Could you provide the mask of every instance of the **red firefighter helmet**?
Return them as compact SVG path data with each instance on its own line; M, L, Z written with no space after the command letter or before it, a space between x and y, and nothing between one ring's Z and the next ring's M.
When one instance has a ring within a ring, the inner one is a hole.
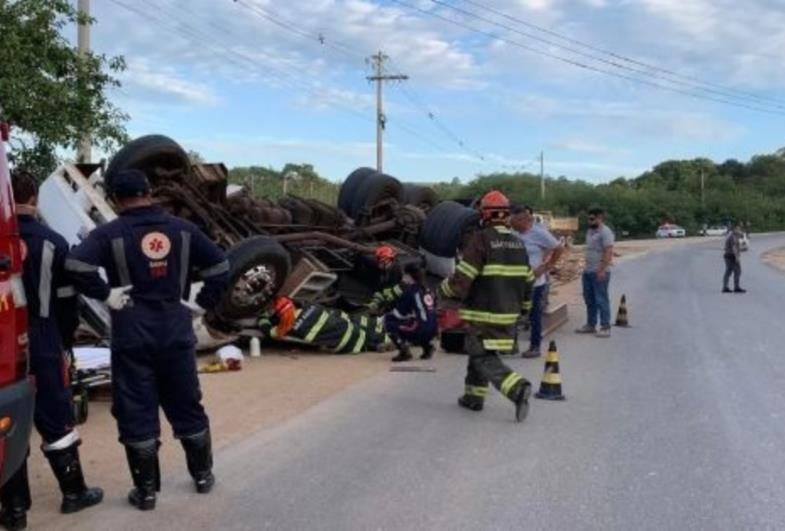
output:
M277 322L276 329L278 337L285 337L294 325L296 314L296 309L292 300L286 297L276 297L273 306L273 312Z
M486 221L499 220L501 221L506 220L510 212L510 203L508 198L502 193L496 190L485 193L480 202L480 210L482 219Z
M387 266L391 265L394 261L398 254L396 249L388 245L383 245L376 248L375 252L375 256L377 263L381 266Z

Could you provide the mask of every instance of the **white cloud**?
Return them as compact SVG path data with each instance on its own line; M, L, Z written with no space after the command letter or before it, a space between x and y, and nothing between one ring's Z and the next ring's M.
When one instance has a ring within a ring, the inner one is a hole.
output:
M127 70L121 75L121 81L130 90L137 90L143 94L148 95L160 96L165 99L199 106L206 105L214 105L218 102L218 98L206 84L192 81L178 74L172 68L156 69L151 66L150 62L143 58L130 58L127 63Z

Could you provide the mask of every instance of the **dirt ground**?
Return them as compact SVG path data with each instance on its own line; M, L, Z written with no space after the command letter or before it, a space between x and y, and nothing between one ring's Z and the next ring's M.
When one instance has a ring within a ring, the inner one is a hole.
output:
M371 353L354 356L340 356L292 351L265 351L261 358L246 358L242 371L200 375L205 406L209 415L216 450L241 440L255 432L272 426L295 416L353 384L388 370L391 353ZM108 500L124 499L131 484L122 446L117 442L117 432L108 401L91 401L88 422L78 428L83 440L81 451L83 466L88 484L102 486ZM58 511L60 497L53 475L40 451L40 438L35 433L31 442L30 475L33 504L29 517L30 527L39 528L67 525L67 516L61 516ZM551 297L553 303L567 302L572 316L583 309L580 286L576 280L581 264L582 248L574 247L565 262L574 270L556 284ZM162 417L162 434L161 465L163 475L189 481L180 444L172 438L167 422ZM619 242L616 248L616 262L679 245L706 239L687 239L681 240ZM200 356L200 365L212 360L210 356Z
M762 255L761 260L766 264L770 266L783 272L785 272L785 247L773 249L767 252Z

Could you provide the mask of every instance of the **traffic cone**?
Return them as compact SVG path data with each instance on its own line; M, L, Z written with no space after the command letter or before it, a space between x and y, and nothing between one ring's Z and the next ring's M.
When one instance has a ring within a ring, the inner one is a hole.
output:
M546 356L544 373L540 388L536 394L536 398L550 400L566 400L566 396L562 394L561 376L559 370L559 354L555 342L551 340L548 352Z
M615 326L620 327L630 327L628 319L628 314L626 304L626 295L623 294L621 298L620 303L618 310Z

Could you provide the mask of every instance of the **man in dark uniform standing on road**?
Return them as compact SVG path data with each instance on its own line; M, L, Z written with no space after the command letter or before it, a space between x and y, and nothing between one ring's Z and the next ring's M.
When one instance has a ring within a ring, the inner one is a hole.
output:
M499 352L509 352L513 350L517 333L516 324L521 313L531 310L531 294L534 278L523 242L516 237L508 226L510 214L510 202L501 192L491 191L483 197L480 204L483 228L471 234L462 251L462 257L453 276L444 280L440 286L440 292L446 297L463 299L463 305L459 312L460 318L469 325L466 340L466 348L469 358L464 395L458 399L459 406L475 411L482 410L490 382L516 406L516 420L521 421L527 416L532 384L504 364L499 357Z
M74 429L73 400L68 379L68 362L65 349L70 348L77 324L74 288L70 284L63 268L69 246L64 238L38 221L36 217L38 189L35 179L27 172L19 171L12 174L12 184L23 247L23 278L29 319L30 373L35 379L36 389L34 423L42 439L41 449L48 460L57 479L63 495L61 513L73 513L101 502L104 494L100 488L90 488L86 486L80 463L78 447L81 442L78 432ZM26 459L17 473L9 479L0 492L1 507L0 524L7 529L23 529L26 524L26 513L31 504Z
M138 170L127 170L116 175L109 184L109 191L120 212L120 217L93 230L81 244L72 251L65 263L78 291L90 297L105 301L112 311L112 368L113 414L118 422L120 442L124 444L135 487L129 494L129 502L141 510L153 510L160 485L158 454L160 430L158 407L162 407L185 451L188 468L199 493L208 493L213 486L211 441L208 420L202 405L194 351L195 345L191 312L181 301L187 300L194 269L205 284L196 298L197 304L208 311L217 307L227 282L229 266L222 251L193 224L170 215L154 204L146 176ZM105 268L108 284L99 276L98 269Z
M725 240L724 250L725 272L723 278L723 293L746 293L746 290L740 287L741 265L740 261L741 255L741 247L740 240L742 236L742 231L739 225L735 223ZM728 286L731 275L733 276L734 288L732 291Z

